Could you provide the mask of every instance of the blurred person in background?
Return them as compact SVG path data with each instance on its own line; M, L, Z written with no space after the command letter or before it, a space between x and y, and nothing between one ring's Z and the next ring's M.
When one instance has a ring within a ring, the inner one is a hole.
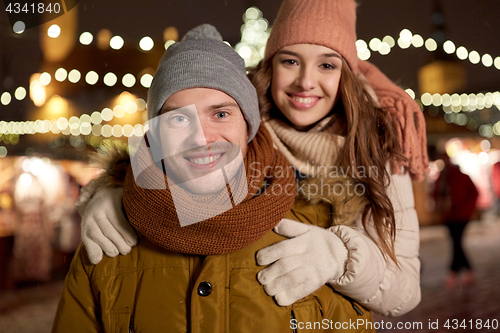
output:
M434 194L437 210L441 212L442 216L441 221L446 225L449 230L453 245L453 258L451 264L450 271L444 282L447 289L455 289L460 276L460 270L464 270L461 282L463 286L471 285L475 279L475 275L465 254L462 245L463 233L475 210L478 193L476 187L469 176L461 172L459 166L453 164L447 154L442 154L441 157L445 165L438 178L435 185Z
M494 201L493 206L496 216L500 216L500 162L496 162L492 167L491 176L491 183L493 194Z
M13 261L13 279L15 283L21 283L50 280L52 267L52 243L54 236L52 225L48 219L45 205L46 201L46 193L42 185L37 176L25 173L18 178L16 183L14 197L16 211L19 217L14 234Z

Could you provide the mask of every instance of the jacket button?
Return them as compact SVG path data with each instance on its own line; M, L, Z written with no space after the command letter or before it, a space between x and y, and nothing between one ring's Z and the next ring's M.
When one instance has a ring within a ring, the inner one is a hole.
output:
M212 287L210 283L205 281L200 283L197 289L197 292L199 296L205 297L210 295L212 291Z

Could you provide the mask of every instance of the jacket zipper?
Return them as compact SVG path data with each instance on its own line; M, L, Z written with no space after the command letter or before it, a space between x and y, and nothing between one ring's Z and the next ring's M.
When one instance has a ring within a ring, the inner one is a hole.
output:
M131 316L129 324L129 333L134 333L133 324L133 316Z
M296 318L294 314L293 310L291 310L291 320L295 320ZM296 328L292 328L292 333L297 333L297 329Z
M351 303L351 305L355 311L358 315L359 316L363 316L364 314L364 313L361 309L356 303L356 301L349 297L342 294L341 293L342 297L343 297Z

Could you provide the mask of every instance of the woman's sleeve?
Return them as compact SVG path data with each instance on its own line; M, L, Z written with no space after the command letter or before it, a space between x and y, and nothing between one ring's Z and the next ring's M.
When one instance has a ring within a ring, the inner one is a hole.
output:
M62 293L58 305L52 329L52 333L61 332L76 332L74 333L86 332L90 333L103 332L100 311L100 307L93 293L90 281L87 272L85 271L83 262L86 255L82 244L80 244L71 264L70 269L66 277Z
M386 316L397 316L405 314L415 308L419 303L421 298L420 281L419 236L419 225L417 215L415 210L411 179L408 173L392 175L388 193L395 210L396 229L395 252L399 264L398 268L389 258L386 262L381 252L362 225L361 218L357 218L357 225L355 229L344 226L331 227L333 231L344 241L349 252L348 256L346 273L331 285L338 291L354 299L369 309ZM375 237L375 232L373 228L367 231Z
M83 217L86 209L90 201L94 195L103 184L103 177L98 177L93 179L87 184L81 188L79 197L75 205L77 210L81 217Z

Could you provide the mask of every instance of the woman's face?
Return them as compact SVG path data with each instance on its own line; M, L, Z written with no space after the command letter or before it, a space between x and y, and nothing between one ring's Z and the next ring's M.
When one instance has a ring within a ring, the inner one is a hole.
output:
M275 104L297 130L306 130L329 114L338 99L338 91L341 74L342 59L339 53L327 47L310 44L295 44L280 49L272 59L272 70L271 93Z

